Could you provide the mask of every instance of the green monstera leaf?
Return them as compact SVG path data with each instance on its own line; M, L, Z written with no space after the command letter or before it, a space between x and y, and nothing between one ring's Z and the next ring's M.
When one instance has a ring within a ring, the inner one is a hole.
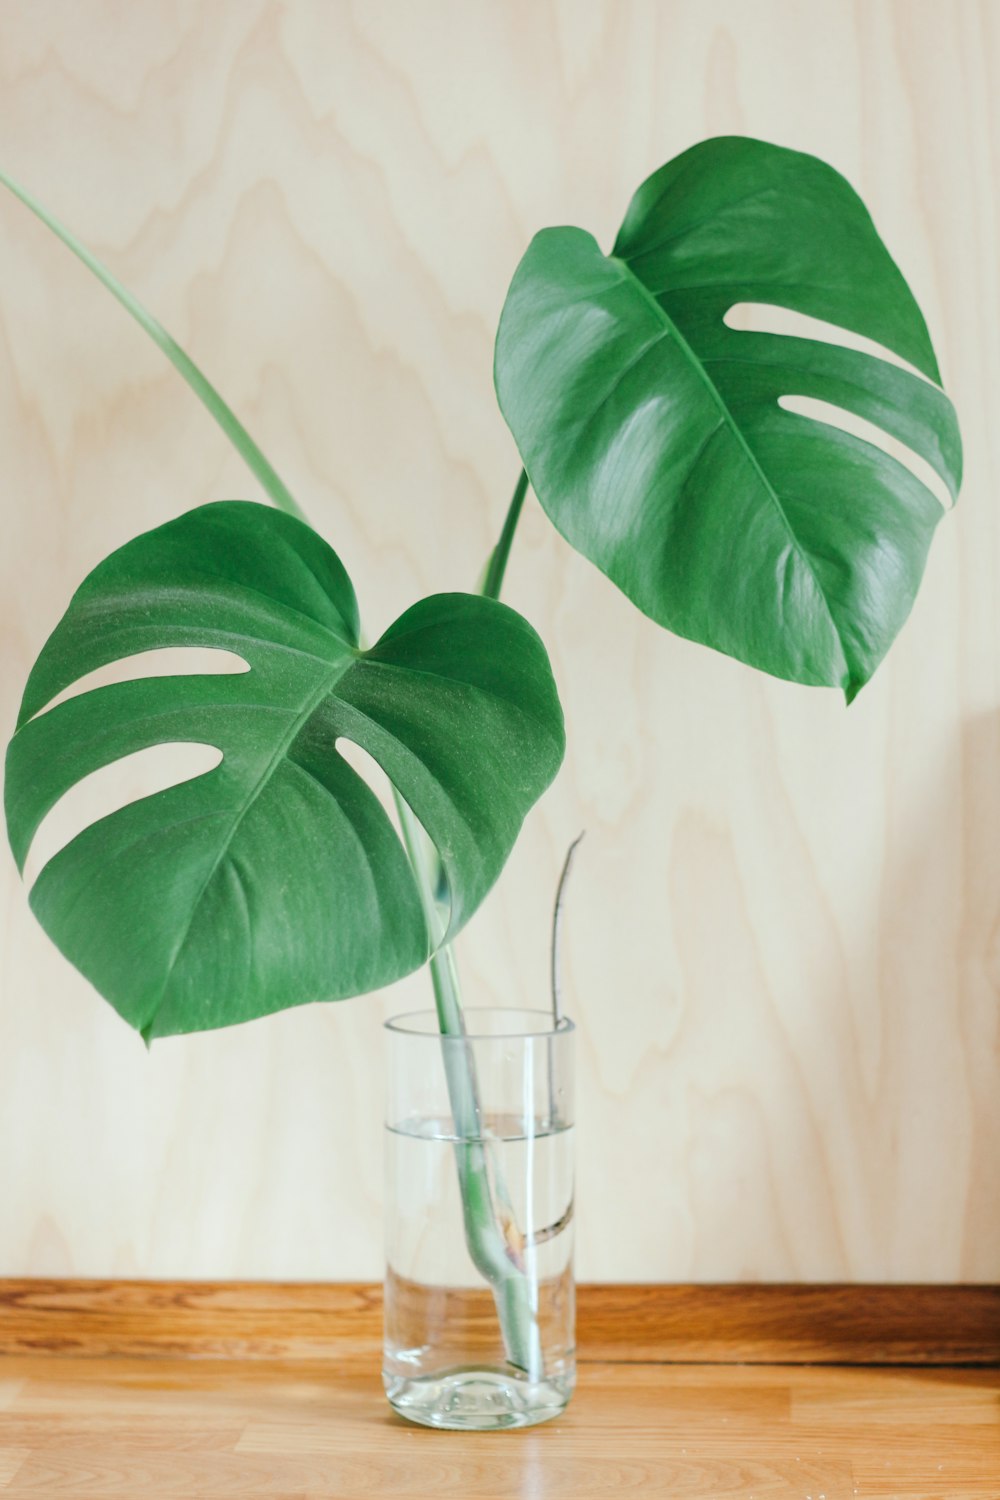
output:
M939 385L938 367L922 314L857 195L839 173L810 156L746 138L707 140L660 169L636 192L610 257L582 229L554 227L535 236L515 275L499 325L495 366L497 396L539 500L560 532L651 617L673 631L794 682L840 686L850 699L872 675L911 609L941 505L908 466L842 428L780 406L780 397L817 397L872 423L931 465L954 498L960 481L961 449L955 414ZM816 339L734 330L723 319L739 303L775 304L865 335L917 368L924 378L883 359Z
M223 752L217 768L117 810L84 830L45 865L31 892L32 908L60 949L146 1038L233 1024L292 1005L362 993L419 968L435 945L412 866L378 798L337 749L339 739L351 740L377 760L437 847L449 886L451 938L480 903L501 870L527 811L556 773L564 748L562 716L544 647L527 621L502 604L463 594L433 596L408 609L370 650L361 650L355 592L337 556L307 525L264 505L228 502L203 506L131 541L97 567L79 589L32 670L7 762L6 801L10 841L20 866L45 813L82 777L132 752L166 742L202 742ZM53 698L103 664L154 649L180 646L212 647L238 654L249 672L142 678L81 692L44 711Z

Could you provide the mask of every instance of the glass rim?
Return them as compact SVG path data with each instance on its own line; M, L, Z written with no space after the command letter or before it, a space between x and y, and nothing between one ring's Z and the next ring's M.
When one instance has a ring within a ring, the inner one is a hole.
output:
M527 1007L480 1006L463 1008L463 1014L466 1020L483 1014L544 1017L547 1023L543 1029L533 1030L515 1029L499 1032L481 1032L468 1028L460 1034L442 1034L437 1027L437 1013L431 1009L407 1011L391 1017L383 1022L383 1029L397 1035L438 1042L460 1043L469 1042L501 1042L515 1040L543 1040L571 1034L576 1030L575 1023L568 1016L560 1016L558 1023L554 1024L551 1010ZM404 1023L433 1018L436 1027L423 1030Z

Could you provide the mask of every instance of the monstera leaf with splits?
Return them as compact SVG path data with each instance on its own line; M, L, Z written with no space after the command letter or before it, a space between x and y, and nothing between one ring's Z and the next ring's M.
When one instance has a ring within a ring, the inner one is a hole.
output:
M876 426L932 466L954 498L961 476L959 433L921 312L858 196L836 171L813 157L744 137L706 140L663 167L638 188L610 257L580 228L552 228L536 235L515 274L499 326L495 365L497 395L538 499L562 534L659 624L778 676L807 684L840 686L850 699L872 675L910 610L942 506L908 466L864 438L780 404L782 397L818 398ZM728 310L743 303L773 304L863 335L911 364L919 374L871 354L816 339L735 330L724 322Z
M85 829L45 865L30 895L33 909L57 945L145 1038L223 1026L304 1002L345 997L382 986L425 963L437 939L404 847L375 793L337 750L338 740L353 741L377 760L438 849L450 899L449 939L478 906L505 862L527 811L555 775L564 750L562 716L544 647L527 621L503 604L462 593L426 598L403 614L370 650L361 650L355 592L335 552L305 524L265 505L229 501L203 506L126 544L90 573L44 647L26 685L18 730L8 751L6 797L9 835L20 866L43 817L75 783L112 761L161 742L194 742L218 747L223 758L214 770L129 804ZM158 648L206 646L236 653L249 672L141 678L91 689L45 709L67 687L109 662Z

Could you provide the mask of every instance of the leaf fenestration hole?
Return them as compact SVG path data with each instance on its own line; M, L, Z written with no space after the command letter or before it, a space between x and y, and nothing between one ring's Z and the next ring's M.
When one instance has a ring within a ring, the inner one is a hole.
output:
M222 760L222 752L214 746L198 743L171 743L146 748L116 760L84 777L65 793L44 818L34 836L24 870L25 884L32 885L44 866L86 828L124 806L213 770Z
M393 785L378 761L359 745L344 736L336 740L336 750L366 783L377 797L402 844L406 847ZM436 849L422 822L403 798L411 819L414 832L420 846L418 853L429 868L438 861ZM436 894L440 931L435 938L442 937L450 922L452 900L446 884L445 889Z
M336 751L360 777L376 796L397 833L400 833L397 813L393 793L392 783L377 760L367 751L350 739L342 736L336 739L335 746Z
M857 351L888 362L933 385L919 369L882 344L840 326L809 315L772 304L742 302L735 304L724 314L723 323L734 331L772 334L813 340Z
M945 511L951 509L954 503L946 485L931 465L912 449L895 439L878 426L841 407L816 398L793 395L780 397L778 404L784 410L837 428L878 448L897 461L927 488Z
M214 648L190 647L171 647L140 652L109 663L76 680L46 704L42 711L46 711L71 698L100 687L138 679L179 675L214 675L246 673L251 669L248 663L236 653Z

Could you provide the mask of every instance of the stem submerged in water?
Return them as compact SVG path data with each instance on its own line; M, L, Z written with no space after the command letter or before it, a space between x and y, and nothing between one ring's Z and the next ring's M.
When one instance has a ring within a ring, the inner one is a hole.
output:
M435 951L429 963L435 999L447 1084L457 1139L455 1149L466 1242L471 1260L492 1289L508 1361L536 1381L542 1376L542 1359L533 1282L512 1260L511 1246L504 1233L500 1201L506 1198L502 1177L483 1122L472 1046L455 1043L465 1034L459 979L453 949L448 944ZM440 864L435 852L426 848L423 832L406 803L396 794L396 803L404 840L421 893L430 932L434 934L441 920L435 894L439 884Z

